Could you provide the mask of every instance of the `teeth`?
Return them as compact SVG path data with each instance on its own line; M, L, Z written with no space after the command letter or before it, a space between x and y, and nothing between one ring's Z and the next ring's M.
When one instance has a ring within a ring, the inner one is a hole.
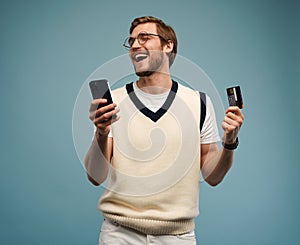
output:
M140 61L148 57L147 56L146 54L136 54L134 58L135 58L136 61Z

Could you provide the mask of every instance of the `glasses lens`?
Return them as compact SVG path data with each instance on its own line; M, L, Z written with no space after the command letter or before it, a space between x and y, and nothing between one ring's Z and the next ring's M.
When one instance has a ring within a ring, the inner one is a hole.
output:
M137 38L138 38L139 44L144 44L148 41L149 37L150 36L146 33L140 33Z
M129 49L132 47L136 39L138 40L139 44L143 45L144 44L149 40L150 35L159 36L155 34L144 33L140 33L136 38L132 37L130 37L126 38L125 42L124 42L123 46Z
M135 40L135 38L131 37L129 37L128 40L128 46L131 48Z

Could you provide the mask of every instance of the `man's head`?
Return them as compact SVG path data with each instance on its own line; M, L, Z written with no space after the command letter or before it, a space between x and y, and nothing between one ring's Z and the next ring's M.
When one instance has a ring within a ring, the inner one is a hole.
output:
M161 20L157 18L150 16L142 16L144 17L139 17L133 20L129 32L131 36L133 32L136 27L142 24L150 23L154 23L156 27L156 31L160 40L161 44L161 48L169 43L172 43L173 48L172 51L167 53L167 54L169 58L169 65L170 67L173 63L177 53L177 46L178 44L176 35L172 27L167 25Z

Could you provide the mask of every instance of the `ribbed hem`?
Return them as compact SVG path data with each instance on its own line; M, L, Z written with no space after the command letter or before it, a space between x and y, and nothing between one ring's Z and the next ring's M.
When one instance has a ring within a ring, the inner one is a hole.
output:
M152 235L178 235L186 233L191 231L195 229L194 219L186 219L170 221L166 221L149 219L143 219L128 217L121 216L107 213L103 213L104 218L106 218L113 222L115 222L122 226L133 229L145 234Z

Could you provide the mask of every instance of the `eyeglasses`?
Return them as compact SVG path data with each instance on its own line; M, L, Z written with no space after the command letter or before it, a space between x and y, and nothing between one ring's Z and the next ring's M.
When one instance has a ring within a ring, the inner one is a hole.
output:
M126 38L123 44L123 45L126 49L130 49L133 45L136 39L137 39L139 44L142 45L146 43L150 38L152 36L156 36L160 38L166 42L168 41L161 36L157 34L142 32L141 33L140 32L136 38L132 37L130 37Z

